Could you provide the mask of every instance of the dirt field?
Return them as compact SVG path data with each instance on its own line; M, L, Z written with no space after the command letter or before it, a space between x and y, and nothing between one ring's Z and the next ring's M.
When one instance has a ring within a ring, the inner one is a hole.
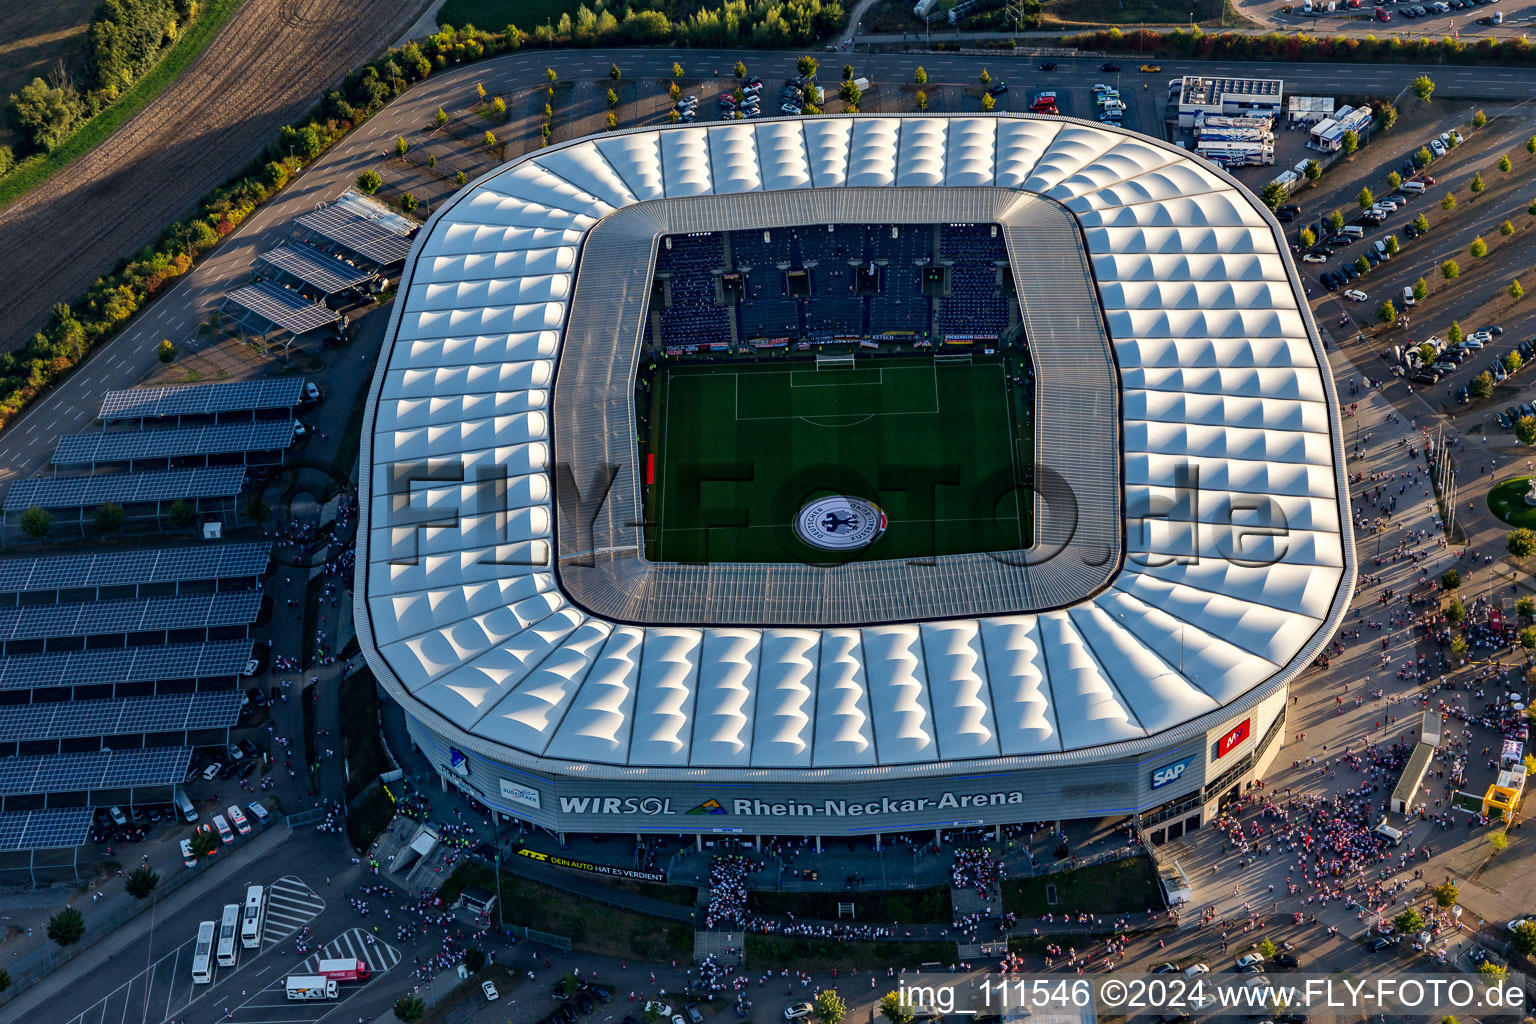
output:
M78 80L81 74L86 28L99 0L49 0L49 2L7 4L0 8L0 102L36 77L45 77L58 60L63 60L66 70ZM10 144L12 132L4 119L0 119L0 144Z
M156 102L96 150L0 214L0 252L15 254L0 305L0 349L14 349L36 330L54 302L73 298L119 259L152 240L162 227L191 209L200 195L244 164L280 125L295 120L348 69L381 52L422 7L421 0L250 0L193 67Z

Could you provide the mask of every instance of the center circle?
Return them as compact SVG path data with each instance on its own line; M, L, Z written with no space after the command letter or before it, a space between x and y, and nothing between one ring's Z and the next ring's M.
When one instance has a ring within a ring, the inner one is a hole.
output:
M888 525L886 513L876 505L862 498L832 494L814 499L805 504L795 517L794 526L797 536L808 544L825 550L846 551L867 547L883 535Z

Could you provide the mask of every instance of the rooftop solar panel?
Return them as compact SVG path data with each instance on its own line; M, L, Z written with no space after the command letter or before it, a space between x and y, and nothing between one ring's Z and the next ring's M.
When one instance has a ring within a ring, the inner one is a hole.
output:
M117 736L204 729L224 729L234 726L238 719L242 695L238 690L216 692L184 693L102 700L67 701L0 707L0 742L19 742Z
M297 406L301 401L304 382L302 378L289 377L277 379L225 382L217 384L144 388L109 392L103 400L100 416L103 421L158 418L188 415L211 415L230 412L290 408Z
M34 505L46 508L90 508L109 501L124 504L237 496L244 485L246 469L242 466L184 468L138 473L97 474L85 476L36 478L16 481L6 493L3 511L22 511Z
M208 594L184 595L108 601L78 602L0 608L0 641L85 636L176 629L195 629L247 625L254 621L259 611L261 595L256 589Z
M261 281L232 290L225 297L224 306L235 305L269 322L295 334L300 334L335 322L340 319L340 313L306 299L302 295L269 281Z
M379 220L359 216L347 209L333 205L324 207L300 216L297 220L298 225L339 246L381 265L401 262L408 256L411 244L409 239L383 225Z
M192 752L190 747L171 747L115 751L104 751L0 758L0 796L35 795L145 786L172 785L185 779Z
M0 593L43 592L73 588L233 579L261 576L270 562L271 544L254 542L173 548L0 560Z
M153 430L97 431L61 437L50 461L55 465L84 465L164 458L282 450L291 446L294 435L293 420L258 420L231 423Z
M258 255L257 261L268 265L318 289L328 295L339 293L366 283L373 275L314 247L300 243L291 243Z
M11 691L44 688L211 678L240 675L252 655L252 643L247 638L223 641L18 655L0 658L0 690Z
M93 817L91 807L55 807L0 814L0 853L22 852L49 849L63 849L82 845L88 837Z

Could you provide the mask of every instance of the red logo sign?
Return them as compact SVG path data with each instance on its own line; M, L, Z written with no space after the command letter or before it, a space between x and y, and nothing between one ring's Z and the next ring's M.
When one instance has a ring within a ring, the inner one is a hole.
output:
M1247 739L1250 735L1251 719L1245 719L1218 740L1216 748L1216 755L1218 759L1225 756Z

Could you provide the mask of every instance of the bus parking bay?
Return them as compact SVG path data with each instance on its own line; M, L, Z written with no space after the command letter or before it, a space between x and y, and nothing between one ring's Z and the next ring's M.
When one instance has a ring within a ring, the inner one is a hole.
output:
M382 941L369 942L370 933L361 928L351 928L297 965L287 958L276 965L277 971L264 971L261 977L262 986L243 999L226 1003L215 998L210 1005L218 1015L228 1011L228 1015L209 1018L241 1024L313 1024L337 1009L399 963L402 953ZM369 972L367 980L339 980L337 998L308 1001L288 999L287 980L289 976L314 974L321 960L357 959L366 963Z

